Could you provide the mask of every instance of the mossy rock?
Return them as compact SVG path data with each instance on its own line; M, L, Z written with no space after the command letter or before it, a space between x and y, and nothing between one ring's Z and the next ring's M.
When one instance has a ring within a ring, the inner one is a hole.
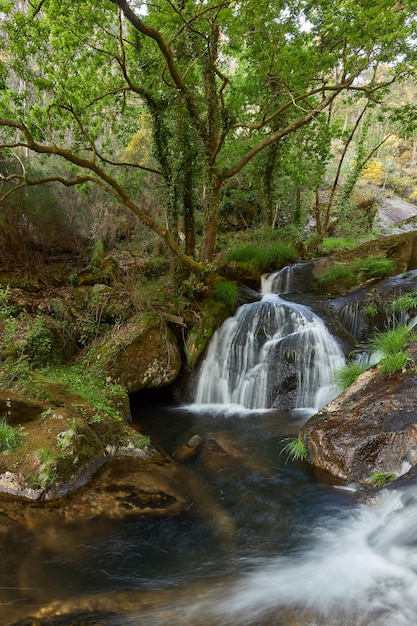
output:
M73 295L74 299L81 310L85 310L99 323L114 323L114 322L127 319L133 313L133 306L125 294L118 293L117 289L102 283L97 283L93 285L85 285L74 288Z
M80 271L75 278L74 283L77 286L101 284L111 285L121 276L121 269L113 257L106 257L100 265L92 265Z
M27 274L21 276L15 273L11 272L0 272L0 286L5 287L17 288L30 293L38 293L40 290L40 286L38 278L34 276Z
M92 407L72 394L67 395L68 407L56 405L50 402L42 402L2 391L1 398L7 409L7 420L20 434L20 442L15 448L0 452L0 491L32 499L54 499L72 491L86 483L97 469L106 462L107 458L121 454L140 455L153 454L153 449L147 439L123 422L117 421L106 415L97 415ZM65 398L65 391L61 390L61 398Z
M176 338L162 317L156 314L147 312L142 314L138 314L107 336L97 340L86 355L84 360L87 366L105 373L111 380L125 388L129 394L144 388L157 388L167 386L175 380L181 370L181 357Z
M217 328L216 320L211 314L205 314L198 324L194 325L188 334L185 344L184 349L187 364L190 369L193 369L202 355L209 341Z

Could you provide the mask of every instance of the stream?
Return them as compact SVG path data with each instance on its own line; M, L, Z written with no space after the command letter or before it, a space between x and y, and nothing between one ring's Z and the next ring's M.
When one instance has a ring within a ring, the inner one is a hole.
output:
M283 450L289 438L295 437L302 423L337 393L331 373L344 364L343 352L320 319L307 307L283 301L279 295L267 293L261 302L243 306L215 335L202 366L194 404L180 406L132 400L132 417L160 448L175 459L176 450L197 433L205 442L199 456L184 463L184 475L198 482L198 497L187 513L177 518L139 518L123 522L92 520L83 527L47 527L35 534L17 527L13 539L1 533L0 608L4 626L38 624L176 626L412 626L417 621L417 491L382 491L371 504L364 504L356 494L354 485L338 484L301 461L289 462Z

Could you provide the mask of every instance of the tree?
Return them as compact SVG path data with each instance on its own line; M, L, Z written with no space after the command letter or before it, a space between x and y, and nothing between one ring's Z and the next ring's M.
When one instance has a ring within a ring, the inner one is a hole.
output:
M194 272L201 272L214 258L223 186L267 150L278 151L285 138L314 123L340 94L347 91L361 92L370 100L388 82L371 70L381 62L390 63L394 80L403 77L410 69L416 47L413 38L417 2L409 1L406 6L394 0L324 0L319 2L287 0L249 0L239 3L233 0L160 0L154 3L119 0L78 0L39 0L27 3L25 11L15 9L12 2L0 0L0 26L4 52L0 62L0 79L4 84L0 104L1 149L11 151L28 150L39 154L65 159L73 166L73 178L48 177L70 186L88 182L98 185L131 210L146 225L164 239L179 263ZM145 109L152 118L153 153L158 166L124 161L115 154L115 141L120 142L120 156L136 131L139 112ZM166 189L166 218L162 221L142 208L138 195L141 174L159 179ZM198 257L195 251L194 213L200 202L204 202L204 225ZM43 182L19 170L5 177L14 189ZM181 221L185 231L185 245L180 239Z

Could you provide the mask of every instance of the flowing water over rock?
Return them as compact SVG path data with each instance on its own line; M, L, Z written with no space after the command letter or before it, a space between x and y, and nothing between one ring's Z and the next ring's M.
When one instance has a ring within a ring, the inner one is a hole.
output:
M214 335L201 368L196 398L196 404L236 404L250 409L271 408L289 409L293 408L310 407L316 410L321 408L337 394L338 388L334 381L334 373L345 365L343 352L338 342L328 331L323 321L309 307L285 300L279 295L266 291L272 289L287 293L292 288L291 273L287 267L263 283L264 294L261 301L241 306L233 318L229 318Z

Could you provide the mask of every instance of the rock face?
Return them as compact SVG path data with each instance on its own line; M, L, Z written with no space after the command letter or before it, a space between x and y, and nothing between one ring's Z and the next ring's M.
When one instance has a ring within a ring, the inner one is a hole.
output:
M96 364L109 375L111 379L125 388L129 394L145 388L157 388L167 386L176 379L181 368L181 357L175 336L161 317L152 313L146 313L132 318L109 338L106 337L96 351Z
M308 420L302 428L299 435L308 450L308 461L313 465L345 481L362 482L369 482L372 475L377 473L402 475L409 471L413 465L417 464L417 372L413 366L404 373L399 373L384 379L376 367L365 372L344 392L317 414ZM417 344L413 344L409 350L410 362L413 364L417 358Z

